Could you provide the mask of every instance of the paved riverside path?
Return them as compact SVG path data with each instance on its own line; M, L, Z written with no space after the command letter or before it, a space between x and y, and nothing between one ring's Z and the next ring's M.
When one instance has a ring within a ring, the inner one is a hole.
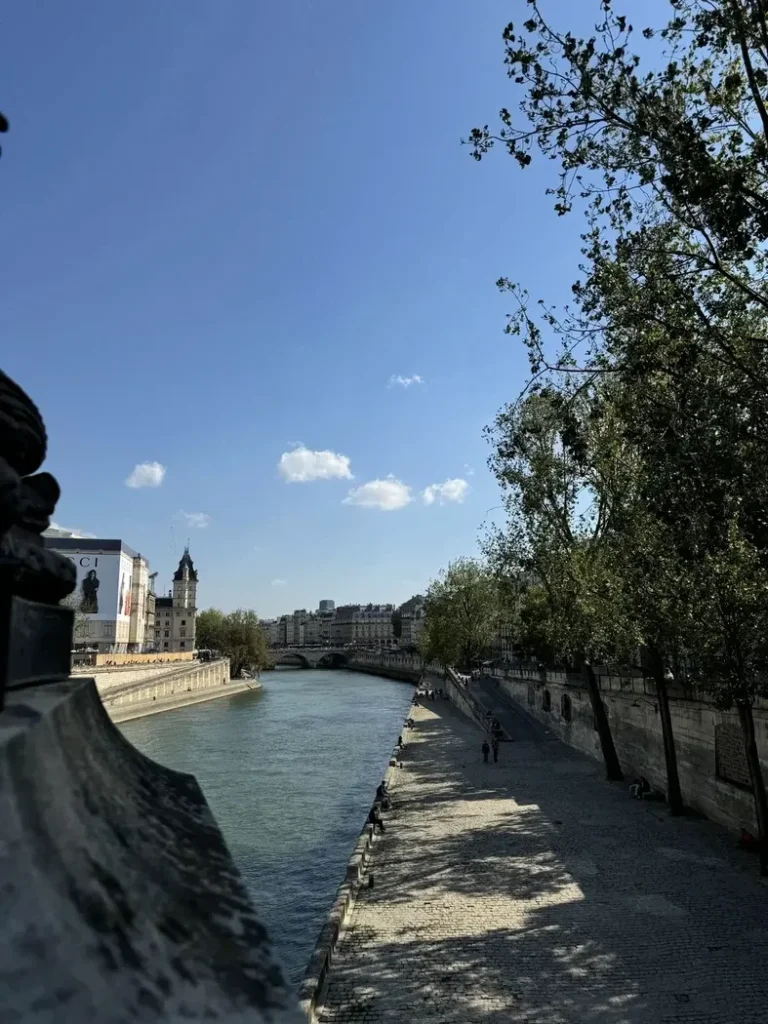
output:
M376 887L362 889L342 936L331 970L329 989L319 1019L324 1024L396 1022L400 1024L565 1024L764 1024L768 1019L768 890L757 878L757 862L734 848L734 838L705 820L669 819L663 806L628 799L627 786L603 782L601 765L553 739L523 714L512 724L515 741L501 744L499 765L482 763L481 732L444 701L415 709L416 727L405 734L404 768L394 774L394 810L385 816L386 834L377 841L372 870Z

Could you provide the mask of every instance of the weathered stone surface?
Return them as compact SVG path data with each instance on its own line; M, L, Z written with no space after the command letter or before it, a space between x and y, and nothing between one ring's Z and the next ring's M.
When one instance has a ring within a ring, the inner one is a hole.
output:
M75 680L9 693L0 726L0 1020L48 1024L223 1021L229 1024L295 1022L301 1019L284 974L273 958L271 946L194 777L167 770L138 753L110 722L91 680Z
M735 831L743 827L752 832L756 831L754 800L745 780L743 759L740 785L735 757L743 743L736 713L720 711L704 701L672 696L670 707L683 799L687 805ZM652 681L603 677L600 684L618 755L628 780L643 775L657 790L666 791L666 770L660 717ZM500 691L567 743L599 760L601 755L588 694L579 686L574 686L562 673L547 673L545 686L525 676L499 679ZM753 711L758 751L764 770L768 770L768 708L759 702ZM733 744L728 765L718 765L717 728L727 725ZM567 693L570 701L571 720L564 718L562 700ZM546 692L550 694L550 709L545 711L543 697Z
M670 819L662 806L629 800L626 788L604 783L600 765L549 736L536 722L502 720L513 742L502 744L499 764L481 762L482 733L446 701L412 711L416 722L403 755L404 769L392 777L393 812L386 816L387 831L374 848L375 889L362 888L335 954L321 1024L740 1024L764 1024L768 1002L768 974L763 953L768 937L768 890L758 879L754 860L736 851L728 833L704 820Z

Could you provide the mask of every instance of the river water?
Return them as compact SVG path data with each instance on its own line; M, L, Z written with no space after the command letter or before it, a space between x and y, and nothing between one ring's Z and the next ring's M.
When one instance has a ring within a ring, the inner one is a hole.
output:
M286 670L263 674L261 692L236 695L124 723L119 727L138 749L161 764L196 775L263 920L293 981L298 984L338 887L401 728L413 691L408 685L373 676L348 672Z

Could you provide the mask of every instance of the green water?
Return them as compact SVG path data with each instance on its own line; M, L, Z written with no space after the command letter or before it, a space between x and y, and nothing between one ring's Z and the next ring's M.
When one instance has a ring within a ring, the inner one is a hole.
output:
M413 691L408 685L368 675L347 672L290 670L264 674L262 693L243 694L140 719L120 726L128 739L142 752L171 768L196 774L258 909L294 982L299 981L367 814L403 722Z

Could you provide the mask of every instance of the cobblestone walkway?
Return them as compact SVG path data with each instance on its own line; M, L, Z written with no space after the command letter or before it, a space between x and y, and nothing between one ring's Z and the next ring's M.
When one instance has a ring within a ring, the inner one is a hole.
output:
M325 1024L396 1022L400 1024L683 1024L764 1024L768 1019L768 890L756 878L756 863L733 848L733 838L704 820L670 820L662 807L629 800L625 788L604 783L599 765L522 723L515 742L501 744L500 764L482 764L480 733L445 702L415 710L416 728L408 732L403 767L392 786L395 803L374 856L375 888L362 890L337 951L321 1021Z

